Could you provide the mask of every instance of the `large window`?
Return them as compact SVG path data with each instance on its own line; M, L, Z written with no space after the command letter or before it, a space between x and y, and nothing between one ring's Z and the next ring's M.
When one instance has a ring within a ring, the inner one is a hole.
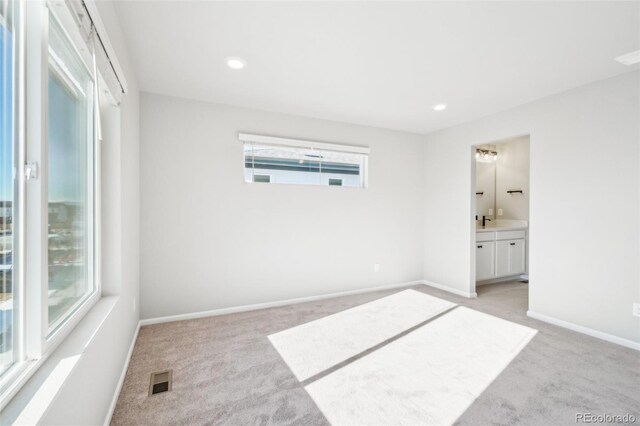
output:
M99 229L100 191L99 104L115 112L126 87L117 63L107 52L106 35L100 37L91 18L97 14L94 3L72 0L35 1L0 0L0 410L50 353L60 344L100 297Z
M246 182L334 186L357 187L366 187L368 148L364 147L323 143L271 137L258 135L240 134L239 138L244 144L244 174Z
M94 206L93 200L95 135L94 126L94 83L92 72L85 63L55 18L51 15L49 30L48 103L47 141L48 229L48 314L49 332L53 331L94 291Z
M14 208L17 204L13 176L16 158L15 117L14 113L15 109L14 83L16 58L13 3L5 0L0 0L0 7L0 374L4 373L14 362L14 348L16 305L14 298L13 264L16 235L13 231L17 216L14 215Z

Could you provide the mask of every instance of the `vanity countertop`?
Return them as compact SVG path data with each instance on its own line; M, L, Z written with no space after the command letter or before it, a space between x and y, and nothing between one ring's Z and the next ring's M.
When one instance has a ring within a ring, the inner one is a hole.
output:
M487 226L483 228L482 226L478 225L476 227L476 232L492 232L496 231L519 230L525 230L528 228L527 225L507 225L495 226L487 225Z
M476 232L488 232L503 231L520 230L524 230L528 229L528 221L522 220L507 220L499 219L492 222L488 222L486 226L482 227L480 223L476 223Z

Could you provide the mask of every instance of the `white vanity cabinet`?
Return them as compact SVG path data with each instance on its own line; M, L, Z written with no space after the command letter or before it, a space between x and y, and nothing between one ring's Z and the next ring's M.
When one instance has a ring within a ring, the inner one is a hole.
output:
M516 276L525 273L526 267L526 230L505 230L503 231L491 231L477 232L476 237L476 281L482 281L511 276Z

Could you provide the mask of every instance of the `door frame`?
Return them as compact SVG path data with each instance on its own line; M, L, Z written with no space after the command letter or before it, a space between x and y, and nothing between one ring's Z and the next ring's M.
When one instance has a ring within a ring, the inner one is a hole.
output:
M477 296L476 269L476 222L475 217L477 205L476 188L476 160L475 155L477 147L481 145L493 144L497 145L521 138L527 137L529 141L529 194L527 227L525 245L525 274L530 279L530 250L531 206L532 202L531 191L531 167L532 133L525 133L508 137L482 142L475 143L471 145L469 153L470 165L470 210L469 214L470 226L470 274L469 293L473 299ZM532 287L528 287L529 301ZM497 212L494 205L494 210L497 217Z

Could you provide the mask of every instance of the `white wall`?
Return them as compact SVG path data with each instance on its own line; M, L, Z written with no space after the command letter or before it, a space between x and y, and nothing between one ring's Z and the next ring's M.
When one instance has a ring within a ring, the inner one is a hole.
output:
M123 99L119 114L114 111L106 115L104 140L102 144L103 190L102 198L103 228L103 284L105 297L96 305L0 414L0 423L44 424L85 425L101 424L105 421L139 318L139 308L134 312L134 298L137 304L139 292L139 179L138 171L139 157L139 92L112 4L101 0L97 6L127 78L129 92ZM115 134L108 129L117 129L118 123L120 127Z
M496 209L495 214L498 215L498 209L502 209L502 216L496 216L497 219L524 220L529 220L529 166L530 162L529 155L529 137L523 137L496 145L498 156L495 163L496 171ZM510 194L506 192L509 190L522 190L524 194Z
M637 342L640 342L640 319L631 315L632 302L640 300L639 247L640 215L639 202L640 198L639 151L640 143L639 72L632 72L612 79L601 81L427 136L423 166L425 171L425 248L424 265L425 279L464 291L470 291L473 282L472 243L471 146L522 135L530 134L530 309L535 312Z
M149 318L309 296L422 279L422 203L423 183L422 158L423 138L417 135L147 94L143 94L141 104L141 193L142 197L141 250L141 284L142 318ZM243 147L237 136L238 131L293 138L370 146L369 187L365 189L343 187L245 184L243 174ZM380 273L374 273L373 263L380 263Z

